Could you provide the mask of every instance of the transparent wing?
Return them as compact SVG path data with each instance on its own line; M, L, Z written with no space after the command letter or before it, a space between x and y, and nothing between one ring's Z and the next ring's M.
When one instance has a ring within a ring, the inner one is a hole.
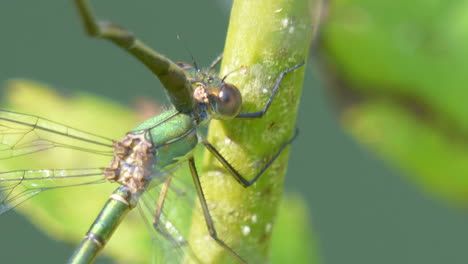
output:
M103 168L95 168L91 169L58 169L36 170L20 170L4 172L0 172L0 215L10 210L23 202L44 191L60 188L99 183L104 182L103 173Z
M95 153L105 155L112 155L112 148L113 140L72 128L56 122L32 115L23 114L0 109L0 159L6 159L27 154L58 147L62 147Z
M195 193L192 186L188 185L177 177L173 177L173 174L169 174L163 179L157 179L153 181L150 187L142 196L140 200L139 207L140 211L150 228L153 239L153 263L163 264L170 263L202 263L197 259L188 242L195 199Z
M27 163L18 162L17 157L54 148L65 148L111 156L113 152L113 140L75 129L59 123L39 117L0 109L0 160L11 159L12 163L2 163L3 168L11 169L18 166L25 167ZM17 170L0 172L0 214L4 213L36 195L44 191L59 188L104 182L103 178L103 168L81 169L51 169L29 170Z

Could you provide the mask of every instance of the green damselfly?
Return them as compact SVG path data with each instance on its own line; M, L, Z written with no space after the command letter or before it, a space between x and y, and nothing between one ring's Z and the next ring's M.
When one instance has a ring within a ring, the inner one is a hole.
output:
M86 29L90 35L108 39L126 50L149 68L160 79L167 91L174 108L145 122L130 132L120 141L111 140L75 129L35 116L6 111L0 113L2 132L2 158L10 158L58 147L68 148L102 154L110 154L113 149L114 158L107 168L85 169L43 170L23 170L4 172L0 175L2 185L1 212L5 212L42 191L63 187L112 181L120 183L121 187L114 192L69 262L74 263L87 263L92 261L111 236L121 220L129 210L136 206L141 195L150 190L155 183L170 186L171 178L169 172L183 162L188 161L202 209L211 237L241 263L246 263L245 259L237 253L217 235L203 192L191 153L198 143L202 143L228 170L242 186L247 187L256 181L294 137L279 147L277 152L254 177L248 180L238 173L211 144L207 142L199 132L199 127L205 125L211 118L227 120L235 118L261 118L267 111L275 95L284 76L302 65L302 63L284 71L279 75L270 97L262 111L247 113L240 113L242 101L241 96L237 88L212 75L212 70L216 63L205 73L185 63L174 63L149 48L120 27L109 23L97 23L86 1L77 0L76 3ZM157 202L153 221L156 230L163 234L165 230L158 223L164 202ZM161 192L160 201L164 201L164 192Z

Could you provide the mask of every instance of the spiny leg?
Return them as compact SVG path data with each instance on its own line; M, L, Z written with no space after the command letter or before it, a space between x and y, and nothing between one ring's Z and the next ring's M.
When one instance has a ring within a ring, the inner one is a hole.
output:
M209 72L213 71L216 66L220 63L223 57L223 53L222 53L215 58L215 59L210 65L208 69Z
M210 235L215 241L219 245L229 252L233 256L242 263L247 264L247 262L238 254L222 240L219 237L215 228L214 223L209 210L205 197L198 174L193 157L189 158L189 165L192 176L197 194L199 198L200 203L208 230Z
M215 147L205 140L201 142L215 157L228 171L234 178L235 180L245 188L250 186L258 180L261 175L268 169L279 156L284 149L294 141L298 134L298 129L296 128L295 132L292 138L282 144L275 154L260 170L251 180L248 180L244 177L224 158Z
M160 229L160 219L164 205L164 203L166 199L170 185L170 184L172 177L167 177L162 186L160 191L158 200L156 204L156 207L154 215L153 227L157 230L159 231Z
M261 118L268 110L275 96L284 77L289 73L304 65L304 61L292 67L283 71L280 73L275 83L274 87L270 96L265 106L261 111L246 113L242 113L238 114L235 118L251 119L257 118Z
M171 95L171 100L178 110L185 112L191 109L192 105L192 96L190 91L191 87L189 82L186 77L184 71L176 64L160 54L156 52L123 28L117 25L111 23L98 21L94 15L92 10L87 0L74 0L83 23L84 28L87 34L93 37L108 39L128 52L141 62L156 75Z
M162 221L163 215L163 210L166 199L169 191L171 182L172 176L169 176L164 182L160 190L159 196L156 205L155 214L154 212L153 228L160 234L168 241L169 241L176 250L180 255L184 255L184 251L181 247L189 247L190 253L185 252L185 254L189 254L192 260L196 263L203 263L196 257L198 256L193 255L192 250L190 246L185 239L180 239L183 237L179 236L175 237L169 232L167 228ZM172 224L169 219L165 219L166 223ZM187 257L187 255L184 256Z
M161 226L161 218L164 206L170 186L171 181L172 177L170 176L165 179L165 180L160 190L158 201L157 201L154 215L153 228L168 240L174 243L177 243L174 239L167 231L165 228Z

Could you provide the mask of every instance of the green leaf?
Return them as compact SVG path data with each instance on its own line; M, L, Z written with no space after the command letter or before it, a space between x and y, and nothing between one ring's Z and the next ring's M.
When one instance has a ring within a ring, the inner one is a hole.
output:
M47 87L30 81L20 80L7 82L6 88L5 101L1 106L6 109L39 116L103 136L118 139L130 128L134 127L139 121L135 113L126 108L104 99L78 93L67 97L61 96ZM99 184L93 185L67 188L44 192L17 207L18 211L27 216L33 223L56 239L76 244L82 239L107 199L117 185L113 184ZM124 263L144 263L151 257L151 242L147 228L136 210L129 214L106 246L104 253L111 255ZM108 166L109 157L89 154L78 151L55 149L51 151L47 151L46 155L39 153L2 161L0 169L6 171L20 169L69 168L81 168L103 166ZM133 241L125 244L121 241Z
M307 208L305 201L299 196L295 194L288 194L287 192L281 202L275 227L272 238L272 263L277 264L289 263L302 264L316 264L320 263L320 259L317 244L311 230L310 221Z
M328 25L324 28L323 43L328 59L327 63L329 76L336 89L343 122L348 129L362 142L404 171L412 181L420 185L428 193L449 202L465 206L467 202L468 180L467 146L468 132L468 109L465 102L468 97L466 66L468 59L467 1L428 1L422 0L412 1L402 8L402 1L392 1L380 2L368 0L336 1L330 7Z

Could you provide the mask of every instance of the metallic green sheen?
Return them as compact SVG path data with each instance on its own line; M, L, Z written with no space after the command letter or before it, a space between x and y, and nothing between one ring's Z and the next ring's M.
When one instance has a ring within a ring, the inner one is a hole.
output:
M90 228L88 232L98 236L102 244L98 244L88 238L84 238L69 260L68 264L83 263L91 263L102 248L107 242L120 223L126 215L135 205L130 206L111 198L107 202ZM132 204L130 195L128 191L123 191L124 187L120 187L115 190L113 194L119 195L130 204Z
M105 244L114 231L117 226L121 221L125 215L131 208L130 206L119 201L112 199L109 199L89 230L88 233L98 234ZM130 199L127 193L121 191L121 188L119 188L112 194L117 194L126 200L130 203Z
M155 153L155 165L153 169L156 172L163 172L183 161L190 155L198 143L198 139L196 129L197 125L192 116L181 112L175 109L171 109L144 122L130 132L134 134L145 133L145 138L152 143ZM111 198L107 202L90 228L88 232L96 235L102 243L102 246L87 238L84 239L73 254L68 263L91 263L112 235L114 231L126 215L136 204L140 193L132 194L127 190L125 186L120 186L114 193L129 202L130 206Z
M70 264L86 264L94 262L94 260L98 254L101 248L99 245L90 240L86 239L84 239L80 244L71 257L67 263Z
M212 91L216 91L225 83L219 78L213 78L214 74L215 73L202 71L191 68L185 71L187 78L192 84L195 83L202 83L205 88L207 89L207 93L211 93Z
M156 159L155 164L154 171L159 172L166 170L176 165L181 162L187 160L184 158L191 154L198 143L198 139L196 129L197 125L193 119L193 117L187 114L179 112L174 109L165 112L144 122L132 131L130 133L140 133L149 128L149 133L146 134L146 139L152 143L156 151L155 155Z

